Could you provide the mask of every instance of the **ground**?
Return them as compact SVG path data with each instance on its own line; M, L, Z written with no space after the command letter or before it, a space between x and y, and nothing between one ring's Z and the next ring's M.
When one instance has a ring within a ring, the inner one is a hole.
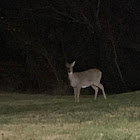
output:
M90 95L80 95L80 103L74 103L74 96L59 96L37 95L26 94L10 93L1 93L0 96L0 140L140 140L140 91L138 91L129 93L108 95L106 100L104 100L103 96L99 96L95 102L94 96Z

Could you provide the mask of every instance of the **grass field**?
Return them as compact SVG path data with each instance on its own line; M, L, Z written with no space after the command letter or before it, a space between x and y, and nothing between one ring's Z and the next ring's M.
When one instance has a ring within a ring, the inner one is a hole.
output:
M103 96L99 96L95 102L94 100L94 96L88 95L90 96L80 95L80 103L74 103L74 96L55 96L39 95L17 94L0 94L0 140L140 140L140 91L129 93L114 95L107 96L107 100L104 100Z

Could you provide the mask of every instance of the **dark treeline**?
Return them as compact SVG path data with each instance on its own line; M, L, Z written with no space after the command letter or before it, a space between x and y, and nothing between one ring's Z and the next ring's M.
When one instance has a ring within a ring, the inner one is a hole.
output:
M77 61L73 71L82 71L91 68L99 68L103 73L102 83L103 83L107 92L120 92L139 89L140 61L139 57L140 51L138 46L139 42L137 37L138 33L138 28L136 12L136 3L132 0L76 0L29 0L31 1L23 0L7 0L0 3L0 86L1 90L16 91L36 91L41 92L48 91L52 91L60 93L70 91L69 84L67 77L67 72L64 64L67 62Z

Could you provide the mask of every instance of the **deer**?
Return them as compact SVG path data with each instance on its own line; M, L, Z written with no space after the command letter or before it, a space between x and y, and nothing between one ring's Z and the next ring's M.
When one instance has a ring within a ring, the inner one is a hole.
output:
M101 88L104 97L106 100L106 95L104 90L104 86L100 83L102 76L102 72L98 69L89 69L85 71L79 72L73 72L73 68L75 64L75 60L73 63L66 63L66 65L68 72L68 77L70 81L70 85L73 87L74 91L74 96L75 102L78 102L79 104L79 100L80 92L81 88L91 87L90 86L95 90L95 93L94 100L96 100L99 88L100 90Z

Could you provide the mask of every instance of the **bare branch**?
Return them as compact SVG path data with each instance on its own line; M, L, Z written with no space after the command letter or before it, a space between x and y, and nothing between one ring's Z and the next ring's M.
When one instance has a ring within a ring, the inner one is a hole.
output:
M123 84L126 85L124 81L124 79L121 71L118 63L117 58L118 58L116 50L116 46L111 38L110 40L113 47L114 58L115 64L117 68L119 75Z
M98 1L97 6L97 10L95 14L96 25L97 25L100 31L101 31L101 27L99 19L100 6L100 2L101 4L100 0L96 0Z
M86 25L87 25L90 32L94 33L93 26L85 15L82 13L83 18Z
M116 66L121 80L125 87L126 87L126 86L122 73L118 63L118 59L117 61L118 57L116 50L116 46L117 42L119 41L116 41L116 44L114 42L112 36L113 36L110 29L110 25L108 21L109 34L110 33L109 39L112 45L113 49L114 57L114 61Z
M100 0L98 0L97 9L96 17L99 17L100 5L101 1L100 3Z
M56 70L49 57L48 54L47 50L44 48L42 48L41 53L47 60L49 64L52 69L52 71L53 71L57 81L59 84L59 80L60 81Z
M51 9L58 14L62 16L64 16L73 20L75 20L75 18L70 15L67 14L59 11L55 8L53 6Z

